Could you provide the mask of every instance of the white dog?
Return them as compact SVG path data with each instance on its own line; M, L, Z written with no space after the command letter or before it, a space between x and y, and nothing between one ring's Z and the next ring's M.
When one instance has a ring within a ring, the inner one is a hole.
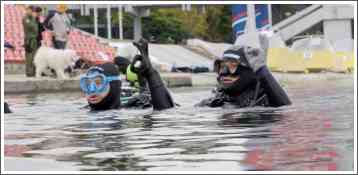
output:
M54 69L55 71L58 79L64 79L66 78L64 70L69 66L73 65L79 58L79 57L74 50L68 49L60 50L62 49L56 49L44 46L41 46L36 53L34 58L34 62L33 62L36 68L36 78L40 78L42 73L47 73L45 72L49 69L47 68Z

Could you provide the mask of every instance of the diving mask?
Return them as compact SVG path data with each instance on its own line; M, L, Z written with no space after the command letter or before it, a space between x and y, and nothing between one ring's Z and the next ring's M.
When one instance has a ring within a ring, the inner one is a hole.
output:
M224 58L226 59L216 60L214 64L214 69L217 74L221 76L226 76L234 74L236 74L237 69L240 64L240 60L230 59Z
M109 87L110 82L116 80L120 80L120 77L118 76L106 76L102 73L101 73L100 69L99 69L93 68L89 70L86 75L82 76L80 79L80 86L82 91L87 94L99 94L105 92Z

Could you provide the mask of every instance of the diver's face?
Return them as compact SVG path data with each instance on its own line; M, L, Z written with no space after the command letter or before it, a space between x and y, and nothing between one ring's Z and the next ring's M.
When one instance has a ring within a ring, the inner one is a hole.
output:
M225 65L229 68L229 72L232 74L234 74L235 73L237 68L238 68L239 62L235 61L230 61L232 60L224 62Z
M109 93L110 89L110 86L109 86L106 91L103 92L98 94L97 93L95 94L86 94L86 98L88 102L88 103L93 104L97 104L101 102Z
M108 94L110 90L110 84L104 85L104 81L102 76L95 76L95 77L91 79L87 79L86 81L88 85L89 86L93 85L97 88L105 86L107 87L103 90L105 91L93 91L89 93L86 93L86 98L89 103L94 104L100 103Z
M226 60L228 61L223 61L220 65L219 73L220 79L223 84L229 84L234 82L239 79L239 75L235 74L235 73L238 68L239 62L234 60Z

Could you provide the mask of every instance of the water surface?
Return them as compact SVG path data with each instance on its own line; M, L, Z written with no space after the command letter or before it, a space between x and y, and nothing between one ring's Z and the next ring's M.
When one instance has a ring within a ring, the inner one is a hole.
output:
M210 88L184 88L172 89L175 101L181 105L177 108L154 114L151 109L140 110L126 109L92 113L82 107L87 104L79 92L47 94L6 95L5 98L11 106L15 113L4 115L5 137L5 170L51 170L55 171L78 170L99 170L103 171L130 170L192 170L219 171L232 170L236 171L257 170L288 170L292 171L311 170L353 170L353 130L354 104L353 77L349 76L340 80L327 80L300 82L284 86L294 105L278 108L257 108L235 109L211 108L197 108L193 105L210 95Z

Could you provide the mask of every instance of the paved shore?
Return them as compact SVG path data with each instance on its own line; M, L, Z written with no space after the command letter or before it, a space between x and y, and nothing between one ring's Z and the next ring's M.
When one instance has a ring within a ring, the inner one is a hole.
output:
M79 77L76 77L64 80L59 80L52 78L47 77L41 78L28 78L23 75L19 74L6 74L4 78L5 94L18 93L28 93L51 92L57 92L76 91L80 91L79 84ZM209 86L215 86L216 82L216 75L213 73L202 73L198 74L184 73L160 73L165 83L169 88L180 87L186 87ZM306 81L323 80L330 80L346 78L354 78L354 73L345 74L341 73L336 73L327 72L323 73L302 74L284 73L273 73L274 77L281 83L301 83Z

